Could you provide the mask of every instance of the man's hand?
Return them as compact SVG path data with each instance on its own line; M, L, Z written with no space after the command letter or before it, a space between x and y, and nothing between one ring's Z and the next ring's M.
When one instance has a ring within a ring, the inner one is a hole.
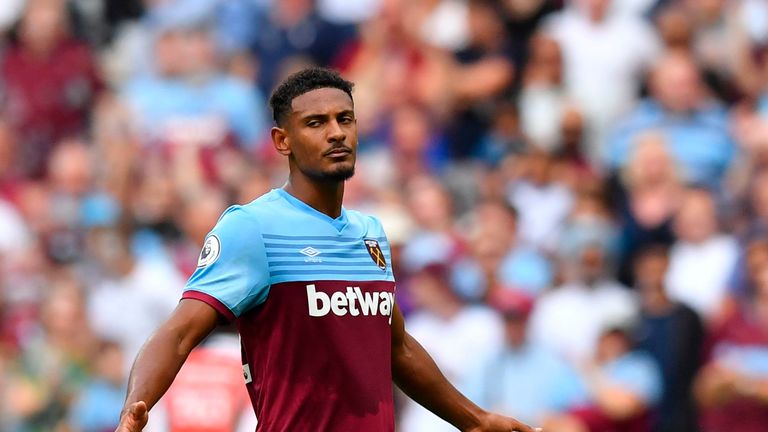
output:
M542 428L534 428L527 425L512 418L499 415L498 414L488 413L484 417L480 426L471 429L466 432L542 432Z
M141 432L148 422L148 411L146 403L143 400L132 404L124 410L121 416L119 424L115 432Z

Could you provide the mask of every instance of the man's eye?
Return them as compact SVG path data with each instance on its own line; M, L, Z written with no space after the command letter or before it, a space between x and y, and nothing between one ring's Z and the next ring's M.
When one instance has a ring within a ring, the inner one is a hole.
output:
M314 120L307 122L307 126L312 128L317 127L321 125L321 122L317 120Z
M344 124L349 124L353 122L355 120L351 117L346 116L341 118L340 122Z

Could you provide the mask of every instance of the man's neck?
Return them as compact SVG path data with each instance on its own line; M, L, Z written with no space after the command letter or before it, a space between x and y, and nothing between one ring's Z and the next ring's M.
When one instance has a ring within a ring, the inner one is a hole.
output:
M644 310L648 313L655 316L665 315L672 309L673 303L664 293L663 288L660 288L651 293L645 294L642 301Z
M288 193L318 211L325 214L334 219L340 216L342 207L344 188L344 182L322 182L311 180L304 176L291 173L288 181L283 188Z

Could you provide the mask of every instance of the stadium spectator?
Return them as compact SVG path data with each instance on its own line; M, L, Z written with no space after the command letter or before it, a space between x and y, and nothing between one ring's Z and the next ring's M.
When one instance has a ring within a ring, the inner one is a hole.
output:
M768 184L768 170L763 169L752 173L752 177L748 186L747 191L746 203L743 203L746 208L751 211L748 214L748 219L745 229L741 234L748 238L757 235L761 235L766 233L768 229L768 191L765 189Z
M117 228L103 227L95 227L90 230L88 237L87 250L101 276L100 280L93 285L88 302L88 316L91 324L100 337L117 342L124 354L123 371L128 371L132 360L146 339L174 309L180 296L184 281L171 263L155 255L145 256L134 256L129 238ZM141 249L142 243L135 246Z
M447 160L443 143L442 135L426 108L408 103L393 108L390 120L382 125L384 132L379 133L383 137L371 137L374 145L360 156L361 169L370 174L361 181L373 188L392 187L402 187L409 179L441 172Z
M430 0L416 3L409 15L413 15L420 38L432 45L448 51L458 51L466 47L469 42L468 17L469 13L468 2L463 2L451 0Z
M73 38L69 32L65 2L54 0L30 0L26 6L18 26L18 39L3 56L0 77L3 82L3 115L15 129L19 143L16 155L16 164L25 175L37 177L44 175L48 155L56 143L63 138L85 133L90 110L101 88L98 68L89 47Z
M356 111L362 143L383 126L390 111L404 104L414 104L423 106L439 115L447 116L446 111L450 108L445 91L449 84L450 61L445 53L428 50L401 17L408 12L408 5L401 0L384 0L377 14L361 28L359 38L351 40L338 52L333 64L341 70L355 82Z
M688 189L682 197L680 207L674 221L674 229L678 239L672 247L670 254L669 271L666 278L666 285L670 297L691 307L704 319L711 320L724 312L721 310L727 291L728 280L738 259L738 245L736 239L721 232L717 215L716 204L710 192L704 189Z
M256 148L266 131L264 105L264 99L252 85L221 73L218 68L213 35L208 22L175 22L170 20L166 23L158 23L160 33L154 47L157 64L157 75L140 77L128 82L123 90L123 97L132 109L145 141L151 144L162 144L181 147L208 148L233 144L246 149Z
M519 99L522 130L533 146L550 152L556 150L560 140L561 129L560 124L567 108L568 99L563 82L563 73L564 69L561 49L557 41L544 34L538 34L531 39L530 57L523 73L521 94Z
M649 133L637 137L628 163L617 179L612 180L615 191L614 200L620 223L619 280L631 285L631 267L635 252L650 244L663 244L670 245L675 241L672 229L672 219L678 208L682 189L676 161L671 154L666 142L662 136L656 133Z
M289 59L299 57L307 57L313 62L321 64L330 64L336 56L338 48L355 39L357 30L354 26L331 23L317 13L313 0L288 0L272 2L268 11L258 23L259 31L256 36L252 49L260 64L259 87L263 92L268 93L279 79L283 68Z
M705 432L734 429L745 432L756 432L762 430L768 419L768 371L766 367L768 363L768 273L763 266L759 271L754 290L733 316L728 320L714 334L708 361L697 380L696 395L701 405L702 413L701 430Z
M684 7L678 4L674 4L663 8L655 19L659 34L663 42L666 52L676 52L691 53L693 49L694 27L695 25L689 11Z
M768 266L768 243L764 236L757 235L744 243L742 252L733 274L729 283L729 292L723 306L725 312L721 318L727 318L734 313L740 302L749 301L750 296L754 293L759 282L762 269Z
M513 62L515 54L507 36L498 2L483 0L474 0L469 2L467 17L469 36L467 47L455 52L453 65L450 66L449 85L441 90L448 93L453 109L451 115L454 121L450 122L447 128L447 136L449 153L453 159L461 160L477 155L481 141L491 122L488 105L503 97L512 84L515 72Z
M630 432L650 432L654 407L661 397L662 385L662 376L654 360L646 354L632 349L631 323L618 321L609 324L602 330L593 360L584 367L582 373L583 394L581 403L565 415L552 417L545 423L545 427L560 432L576 432L580 431L597 432L617 431Z
M573 203L573 192L559 180L555 171L555 161L552 155L542 150L533 150L527 154L520 156L516 163L520 170L515 177L508 179L507 192L507 201L519 211L519 231L522 243L543 251L552 251L557 241L564 222L571 210Z
M453 222L453 203L448 191L436 179L429 177L417 177L409 181L406 187L408 207L417 226L416 230L403 248L403 262L407 270L412 271L417 270L429 264L440 263L446 264L454 262L460 255L463 250L463 246L460 235L456 232Z
M617 127L608 143L607 153L609 169L619 169L625 165L639 134L655 129L662 133L669 144L670 151L680 165L682 178L686 182L702 185L719 191L723 179L735 157L737 148L730 133L726 111L720 104L708 98L703 89L698 67L688 55L680 53L670 53L655 64L650 80L651 97L642 101Z
M561 271L565 279L563 285L545 293L537 300L530 322L532 340L552 350L574 364L579 364L590 358L595 351L601 332L608 323L623 320L628 321L636 319L638 311L637 299L628 289L620 284L611 277L606 251L598 245L588 244L576 253L575 259L561 263L562 267Z
M664 387L655 417L653 431L660 432L694 432L698 430L696 409L692 393L693 381L701 365L703 353L705 330L701 319L693 309L679 302L674 301L668 296L665 281L670 259L666 246L652 246L640 252L635 260L635 287L641 299L641 312L640 321L637 331L637 343L638 349L647 353L655 359L661 371Z
M13 373L9 381L5 400L8 405L5 409L10 418L11 429L26 432L56 430L66 424L70 404L86 380L89 359L94 350L96 340L90 331L85 311L84 296L77 280L62 272L56 276L42 306L39 324L22 344L17 362L11 365Z
M470 255L456 264L452 271L452 285L464 297L470 299L479 299L491 294L496 290L515 289L534 297L550 286L553 278L553 271L548 260L534 249L521 243L518 238L519 234L517 210L502 202L490 201L476 205L468 223Z
M511 290L498 290L489 296L488 303L501 314L504 320L505 344L501 351L488 359L471 379L468 389L468 395L480 405L508 415L512 415L532 424L543 424L546 418L554 413L566 411L577 402L579 385L577 371L556 355L538 344L531 342L527 336L527 321L535 300L522 292ZM521 398L521 393L527 396Z
M587 150L591 160L595 161L605 153L601 142L619 116L633 105L639 91L639 82L642 75L650 66L659 53L659 40L650 25L637 15L617 13L614 7L622 1L609 0L581 0L570 3L566 9L553 15L544 25L544 31L558 42L563 52L564 68L564 83L568 94L586 118L590 137Z
M557 252L554 258L562 262L571 262L578 261L580 252L591 246L598 246L611 256L617 250L617 232L613 222L610 218L610 210L606 204L603 192L599 190L590 189L581 185L582 187L575 199L572 211L565 223L557 244ZM610 262L611 267L616 262Z
M724 100L735 101L739 88L739 73L745 61L749 60L748 35L743 29L743 22L739 16L739 3L720 0L696 1L684 0L684 11L691 19L694 24L692 46L701 67L705 81L710 89Z
M123 368L114 366L124 364L125 360L119 344L103 340L94 355L93 364L93 370L72 405L71 415L69 419L71 427L78 431L85 432L102 432L116 428L124 397L127 390L125 373Z
M504 163L506 157L512 155L517 155L526 151L529 147L521 127L521 120L517 108L512 104L501 102L496 108L490 127L481 141L478 148L477 159L488 167L497 168Z
M413 275L409 285L414 302L420 309L408 317L408 330L433 356L435 362L449 381L462 391L469 385L469 381L477 369L499 350L503 342L503 326L498 316L486 306L466 306L449 286L448 269L444 266L432 264L425 267ZM409 399L403 410L400 427L403 432L434 432L455 430L452 426L413 401Z

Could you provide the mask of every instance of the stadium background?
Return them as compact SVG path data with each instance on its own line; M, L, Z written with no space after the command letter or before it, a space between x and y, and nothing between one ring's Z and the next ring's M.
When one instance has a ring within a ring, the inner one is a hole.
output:
M334 67L354 82L360 138L357 174L347 185L345 205L380 215L393 246L399 298L411 332L428 348L451 381L482 405L558 431L764 431L768 420L768 236L768 3L761 0L74 0L3 0L0 4L0 431L112 431L121 407L129 364L143 341L174 307L208 230L228 204L248 202L286 179L285 163L269 146L266 99L273 85L290 72L314 64ZM150 431L253 431L252 413L243 399L236 338L224 328L196 353L183 378L153 413ZM423 432L449 430L398 396L400 430Z

